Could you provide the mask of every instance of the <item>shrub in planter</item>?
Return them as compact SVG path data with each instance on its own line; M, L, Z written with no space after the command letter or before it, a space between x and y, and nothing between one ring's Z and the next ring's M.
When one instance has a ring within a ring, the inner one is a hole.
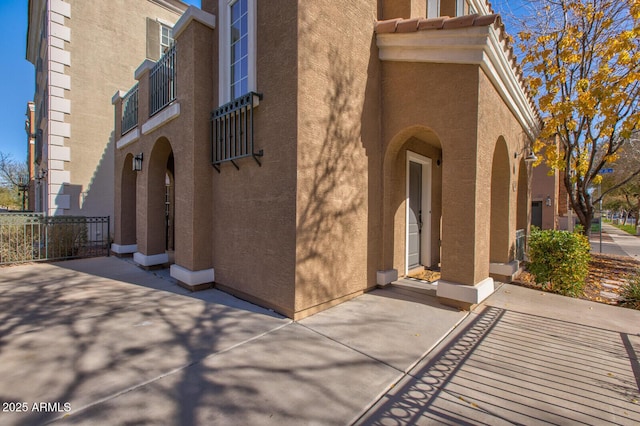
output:
M590 257L590 245L587 237L578 231L573 233L565 231L549 230L543 230L532 228L528 244L529 272L534 275L536 282L547 286L547 290L564 295L576 297L582 294L588 272Z
M59 216L57 217L50 217L46 218L46 232L47 234L46 257L52 259L78 256L81 247L85 245L88 239L86 217L78 216Z

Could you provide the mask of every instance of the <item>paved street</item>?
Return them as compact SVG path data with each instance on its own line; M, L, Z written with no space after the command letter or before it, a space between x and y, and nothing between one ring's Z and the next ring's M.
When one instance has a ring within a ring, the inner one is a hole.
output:
M121 259L110 257L49 264L26 265L0 269L0 401L25 404L26 412L13 412L17 406L7 404L0 414L1 425L64 424L304 425L397 424L637 424L640 420L640 312L504 285L471 314L441 306L430 293L410 288L382 288L296 323L214 289L192 294L177 287L164 271L146 272Z

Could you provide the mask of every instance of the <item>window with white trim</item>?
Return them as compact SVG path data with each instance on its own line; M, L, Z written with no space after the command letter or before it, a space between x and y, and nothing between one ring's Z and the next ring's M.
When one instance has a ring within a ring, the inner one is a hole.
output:
M470 13L470 3L466 0L428 0L427 13L427 17L430 18L445 16L453 17L460 16Z
M220 103L224 104L240 97L256 89L255 65L256 15L256 0L219 0L220 28Z
M160 23L160 55L162 55L174 44L173 33L172 27L164 24Z

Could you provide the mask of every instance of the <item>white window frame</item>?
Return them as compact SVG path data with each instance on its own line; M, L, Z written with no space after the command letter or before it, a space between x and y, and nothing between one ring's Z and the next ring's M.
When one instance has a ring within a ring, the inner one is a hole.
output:
M159 36L159 40L160 56L162 56L166 51L168 49L172 46L174 42L173 35L173 27L170 25L166 23L162 22L158 20L160 33ZM163 29L167 29L170 33L168 37L170 41L168 45L164 45L162 41L163 41Z
M427 18L433 18L440 17L440 6L441 0L429 0L427 8ZM466 0L456 0L456 16L464 16L464 5Z
M229 28L230 27L231 7L237 0L218 0L219 4L219 17L220 21L219 34L219 50L220 54L219 67L219 106L231 102L230 65L231 52ZM247 0L248 16L248 82L247 87L249 92L256 91L256 22L257 0Z

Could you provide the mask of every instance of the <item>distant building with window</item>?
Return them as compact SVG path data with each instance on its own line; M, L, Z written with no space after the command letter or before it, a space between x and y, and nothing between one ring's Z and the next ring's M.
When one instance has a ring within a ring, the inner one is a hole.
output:
M143 57L157 59L171 43L171 27L188 6L178 0L135 0L97 1L75 0L29 0L26 58L36 67L35 93L34 170L33 209L52 215L113 216L113 166L114 144L111 98L114 86L127 86L133 83L133 72Z
M531 163L525 162L540 119L526 91L501 20L486 0L316 0L310 1L202 0L202 10L190 6L173 28L174 43L158 61L140 59L135 85L114 87L115 131L115 230L113 252L130 255L143 268L170 264L170 274L191 290L214 286L293 318L302 318L426 267L441 270L436 295L447 304L469 309L494 291L494 279L509 280L519 273L524 239L529 226Z

